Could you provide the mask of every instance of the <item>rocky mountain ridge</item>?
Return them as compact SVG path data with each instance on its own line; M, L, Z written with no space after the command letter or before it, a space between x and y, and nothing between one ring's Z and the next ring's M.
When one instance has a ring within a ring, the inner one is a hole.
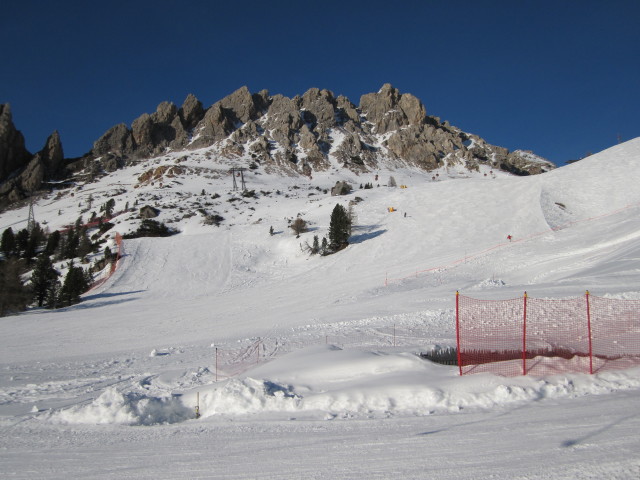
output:
M462 165L469 170L477 170L481 164L522 175L536 174L553 169L555 165L529 152L514 151L490 144L478 136L464 132L428 114L422 102L412 94L403 94L388 83L377 92L363 95L358 106L342 95L336 97L331 91L312 88L302 95L289 98L279 94L271 96L266 90L253 94L244 86L206 109L198 99L190 93L180 108L170 102L162 102L152 114L143 114L131 123L131 127L121 124L112 127L95 142L92 149L80 159L64 159L60 138L57 132L52 133L41 151L32 156L24 147L24 139L12 122L9 105L0 105L0 206L10 204L43 187L43 181L51 179L65 179L74 174L85 173L90 178L168 152L211 148L216 162L233 161L247 166L260 165L268 172L310 176L315 172L330 169L332 159L354 173L374 171L381 166L412 167L427 171L450 166Z

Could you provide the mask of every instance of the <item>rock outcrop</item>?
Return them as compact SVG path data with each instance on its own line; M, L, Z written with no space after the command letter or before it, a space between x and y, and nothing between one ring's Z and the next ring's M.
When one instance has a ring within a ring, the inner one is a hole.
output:
M169 149L176 150L215 147L218 158L238 159L246 158L248 163L259 162L270 168L310 176L316 171L328 170L335 161L344 168L359 172L376 169L381 162L391 162L395 165L412 165L428 171L441 167L462 164L471 169L476 169L483 163L517 174L537 173L555 167L550 163L529 164L505 149L488 144L481 138L467 134L434 117L430 117L421 101L411 94L402 94L390 84L385 84L378 92L362 95L359 107L343 96L337 96L327 89L311 88L301 96L290 98L280 95L270 96L266 90L253 94L244 86L205 109L195 96L189 95L179 109L170 102L162 102L153 114L144 114L134 121L130 130L123 125L115 126L94 144L90 159L116 159L118 164L162 154ZM109 171L105 163L102 168Z
M411 125L416 126L421 125L425 122L426 114L426 109L418 99L412 95L408 94L400 94L399 91L389 84L385 84L379 92L367 94L362 96L360 102L360 108L367 121L374 125L374 129L373 133L382 134L400 129L400 128Z
M118 157L122 157L133 153L135 149L135 145L132 133L124 123L115 126L110 129L101 137L95 141L91 153L98 158L106 155L114 155Z
M46 179L57 178L63 174L64 164L64 157L62 145L59 133L55 131L48 137L42 150L33 155L28 152L24 145L24 137L14 126L9 105L0 105L0 209L25 197L41 188Z
M189 94L180 108L170 102L161 102L154 113L143 113L128 127L124 124L116 125L95 141L92 150L81 159L65 165L59 135L55 131L41 152L32 157L24 147L24 138L13 126L9 105L0 105L0 180L6 180L0 187L0 196L18 198L23 191L39 188L43 180L59 174L63 168L74 172L85 171L91 178L145 158L162 155L169 151L209 148L217 160L246 161L251 168L265 167L265 171L311 176L316 172L334 168L345 168L360 174L386 165L391 167L408 166L428 171L460 165L475 171L483 164L519 175L537 174L555 168L553 164L530 153L519 151L514 152L488 143L481 138L461 131L436 117L430 116L421 101L411 94L401 93L390 84L385 84L378 92L362 95L359 107L343 96L336 96L327 89L311 88L301 96L270 95L266 90L253 94L244 86L205 109L195 95Z
M42 162L48 177L53 178L59 173L63 165L64 155L60 135L56 129L48 138L42 150L37 155L41 160Z
M32 156L25 147L25 141L21 132L17 130L13 122L10 105L8 104L0 104L0 182L4 181L17 170L24 168Z
M189 94L186 98L178 112L183 126L188 131L192 131L205 115L205 111L201 103L193 94Z

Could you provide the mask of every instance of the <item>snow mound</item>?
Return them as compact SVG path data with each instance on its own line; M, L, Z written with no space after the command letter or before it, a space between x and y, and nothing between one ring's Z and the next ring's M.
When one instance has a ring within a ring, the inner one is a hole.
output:
M75 406L64 410L52 412L49 419L54 423L71 424L109 424L132 425L149 425L177 423L194 417L194 411L185 407L177 396L166 398L151 397L135 393L120 393L114 387L110 387L88 405Z
M640 368L591 376L576 374L561 374L543 378L527 377L505 378L490 374L481 374L459 377L457 367L442 366L423 360L411 353L384 353L369 351L342 350L334 345L310 348L290 354L253 370L243 377L200 389L200 410L203 417L222 415L233 416L280 412L288 415L305 413L323 418L382 417L400 415L422 416L437 413L453 413L466 409L488 409L549 398L582 396L640 387ZM195 405L195 391L183 396L183 403Z

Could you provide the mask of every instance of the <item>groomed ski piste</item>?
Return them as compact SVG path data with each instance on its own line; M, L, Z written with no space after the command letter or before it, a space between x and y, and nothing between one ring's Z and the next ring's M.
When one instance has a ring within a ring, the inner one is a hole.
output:
M202 192L223 194L216 207L225 220L219 226L205 225L199 212L174 224L182 232L174 237L124 240L124 253L114 274L75 306L54 311L36 309L0 320L0 476L4 478L436 478L551 479L640 478L640 367L585 375L559 369L555 375L508 378L489 374L459 376L457 367L438 365L419 358L418 353L455 344L455 291L481 299L507 299L527 295L544 298L568 298L590 293L620 299L640 299L640 139L636 139L540 176L514 177L482 167L477 174L442 168L438 177L406 169L379 171L380 188L358 189L359 184L373 181L372 175L350 177L335 168L311 179L247 173L247 184L259 197L227 202L232 180L226 174L195 175L131 187L142 172L177 159L171 154L110 175L70 196L40 198L34 206L37 221L46 217L50 230L75 221L78 205L90 193L99 204L118 191L117 208L143 191L159 205L187 203ZM326 257L308 255L303 245L327 234L332 208L355 199L356 226L347 249ZM0 228L23 228L26 207L0 214ZM335 198L322 191L344 178L357 187L350 195ZM300 214L310 229L297 239L286 222ZM195 152L182 163L186 170L204 168L206 152ZM122 232L132 221L123 215L113 220ZM408 188L386 187L389 176Z

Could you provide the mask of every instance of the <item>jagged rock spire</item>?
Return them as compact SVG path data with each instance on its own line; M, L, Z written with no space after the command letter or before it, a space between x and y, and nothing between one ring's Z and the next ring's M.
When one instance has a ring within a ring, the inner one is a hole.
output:
M25 147L25 141L21 132L17 130L13 122L10 104L0 104L0 182L8 178L9 175L18 169L23 168L28 162L31 156Z

